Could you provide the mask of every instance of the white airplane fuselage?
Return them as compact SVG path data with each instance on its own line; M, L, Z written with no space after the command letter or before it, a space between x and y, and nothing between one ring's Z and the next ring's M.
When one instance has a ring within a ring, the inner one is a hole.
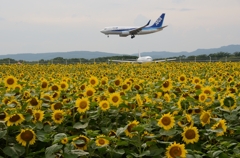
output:
M119 35L121 37L125 37L129 35L131 35L129 31L134 29L138 27L134 26L131 27L130 25L129 27L123 26L114 26L110 27L106 27L102 30L100 31L106 35ZM163 27L159 28L155 28L148 27L144 28L135 35L142 35L154 33L159 31L163 30Z
M144 62L149 62L153 61L152 57L148 56L142 56L144 57L139 57L137 60L137 62L141 63Z

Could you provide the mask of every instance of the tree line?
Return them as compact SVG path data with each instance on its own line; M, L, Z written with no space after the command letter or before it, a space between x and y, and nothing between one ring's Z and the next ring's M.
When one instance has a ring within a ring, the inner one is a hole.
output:
M18 63L37 64L35 63L42 64L67 64L86 63L96 63L107 62L110 60L135 60L139 57L137 56L121 55L123 56L100 57L92 59L78 58L65 59L61 57L57 57L49 60L46 60L42 59L38 61L33 61L15 60L10 58L0 59L0 64L9 64ZM186 56L184 55L172 57L170 58L176 58L177 60L194 61L195 59L200 60L209 60L209 59L213 61L215 60L218 61L224 61L227 57L228 59L228 61L236 59L240 59L240 52L235 52L231 54L232 53L224 52L216 52L218 53L213 53L208 55L204 54L195 56L191 55L192 56ZM164 58L160 58L158 59L162 59Z

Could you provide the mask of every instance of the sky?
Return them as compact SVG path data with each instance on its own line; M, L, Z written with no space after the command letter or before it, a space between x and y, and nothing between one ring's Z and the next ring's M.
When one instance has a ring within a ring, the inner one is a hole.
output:
M39 1L35 0L12 0L8 1L4 0L0 0L0 55L7 54L37 53L56 52L83 51L97 51L121 54L132 54L140 52L165 51L177 52L186 51L190 52L199 49L217 48L233 44L240 44L240 0L100 0L43 0ZM129 37L121 37L114 35L108 37L100 32L104 27L111 26L138 26L145 25L151 19L151 26L163 12L165 15L163 25L169 25L164 30L156 33L145 35L140 35L132 39Z

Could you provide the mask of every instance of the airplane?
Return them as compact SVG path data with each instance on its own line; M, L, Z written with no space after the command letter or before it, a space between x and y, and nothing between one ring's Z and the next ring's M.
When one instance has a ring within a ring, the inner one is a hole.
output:
M171 61L176 60L176 58L161 60L153 60L151 56L141 56L140 52L139 55L137 59L135 60L108 60L109 62L113 62L128 63L142 63L153 62L157 63L160 62Z
M126 36L131 35L132 40L135 36L136 35L141 35L153 33L163 30L163 29L168 26L162 26L164 20L165 14L164 12L156 21L152 26L148 27L147 27L150 23L151 20L149 20L147 24L143 26L139 27L133 26L132 27L120 26L106 27L102 30L99 32L101 32L109 37L109 35L119 35L121 37L128 37Z

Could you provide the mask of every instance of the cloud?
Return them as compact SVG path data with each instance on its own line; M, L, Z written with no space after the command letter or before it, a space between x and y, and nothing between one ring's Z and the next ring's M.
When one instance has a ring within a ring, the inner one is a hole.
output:
M5 19L1 17L0 16L0 21L5 21Z

